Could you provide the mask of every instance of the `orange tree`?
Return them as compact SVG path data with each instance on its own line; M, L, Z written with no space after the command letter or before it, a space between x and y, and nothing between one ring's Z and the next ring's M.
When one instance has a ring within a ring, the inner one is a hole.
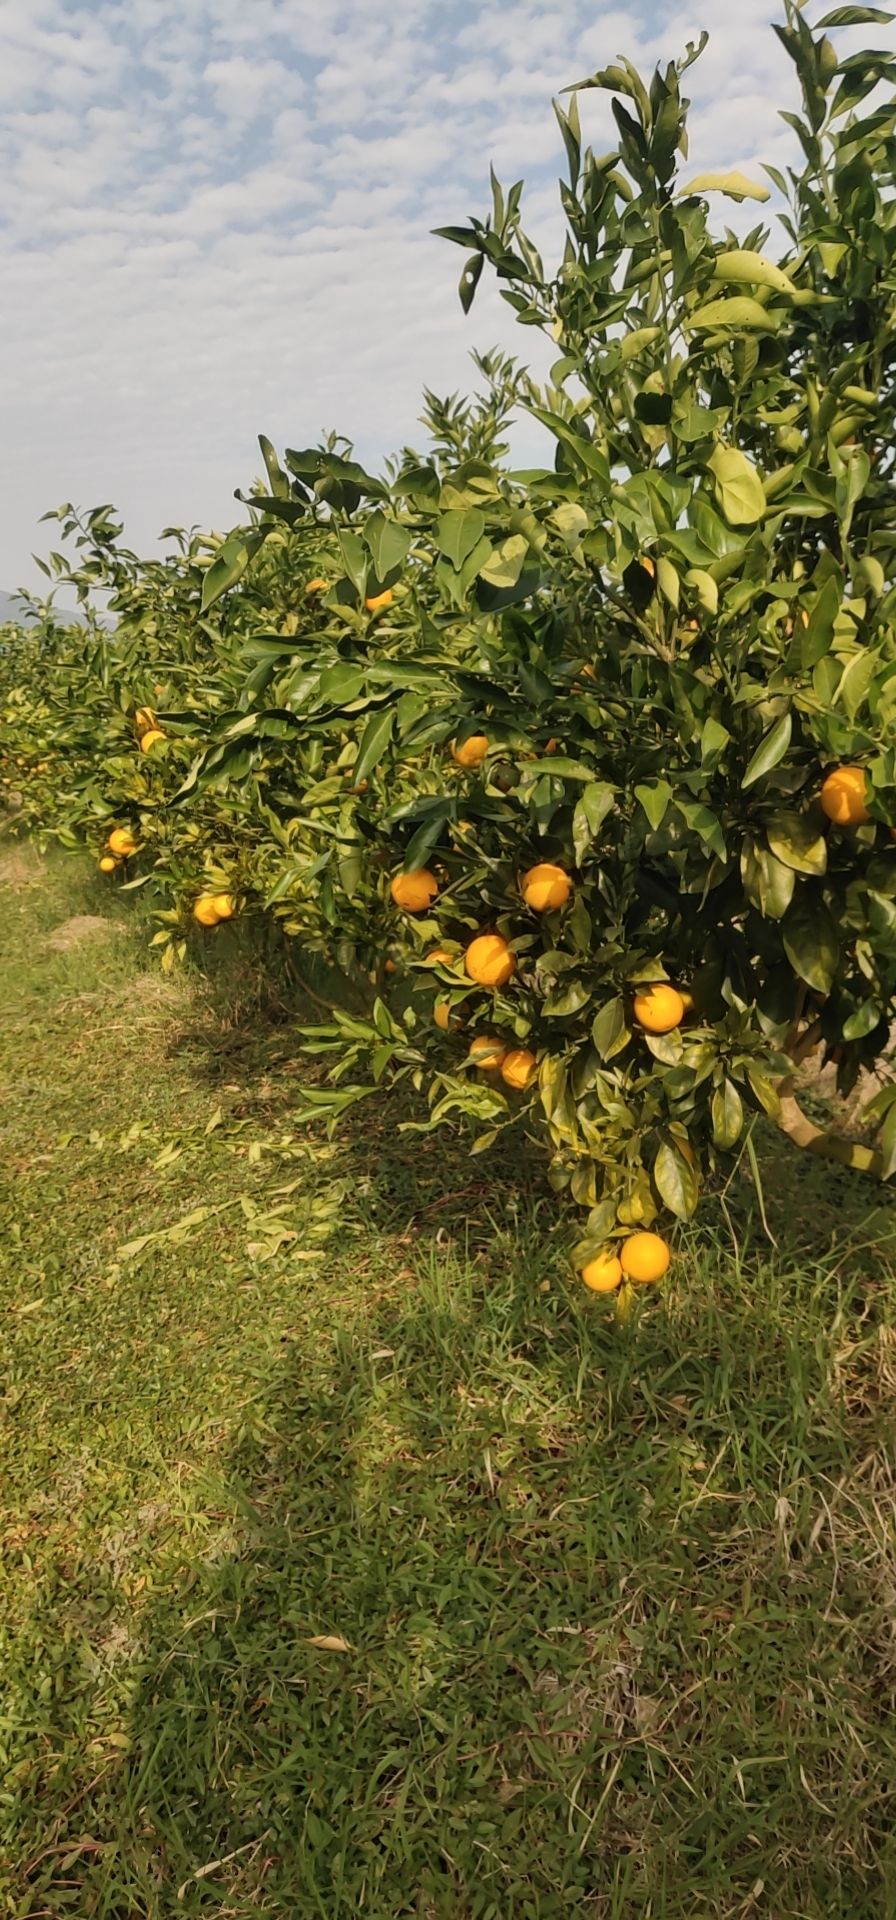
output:
M382 483L309 454L270 464L272 495L257 510L300 518L313 498L326 498L329 580L318 633L301 648L256 642L259 664L242 730L278 815L266 901L306 945L379 962L382 988L369 1019L337 1014L307 1042L335 1059L333 1085L312 1097L335 1114L389 1074L407 1074L430 1100L430 1125L465 1115L483 1145L522 1116L550 1136L553 1181L589 1210L577 1257L593 1283L616 1284L616 1242L633 1226L694 1212L705 1167L738 1147L751 1111L764 1110L801 1142L888 1175L896 1165L896 1088L878 1095L876 1151L817 1136L793 1102L793 1062L820 1043L835 1057L844 1090L887 1048L896 979L896 647L893 629L893 62L873 52L845 59L790 6L780 35L800 77L802 169L772 179L787 203L783 257L770 259L765 227L736 235L709 225L714 196L765 201L768 189L736 173L679 179L687 132L681 77L700 49L644 82L625 60L584 81L558 116L570 167L561 195L570 231L561 267L550 277L521 224L519 185L504 194L494 178L491 217L444 232L467 251L460 296L467 307L487 262L522 323L548 331L560 355L544 388L504 364L500 375L555 442L553 468L507 473L488 447L452 465L407 459ZM593 86L612 93L619 148L600 159L582 146L575 94ZM663 1250L639 1245L628 1263L662 1267ZM224 739L197 766L198 787L228 749ZM290 731L281 756L265 743L272 722ZM829 16L829 29L872 16L849 8Z
M548 1135L553 1183L588 1210L576 1259L596 1292L662 1275L666 1219L692 1215L707 1170L736 1149L759 1110L804 1144L888 1176L896 1166L896 1087L877 1095L878 1145L866 1149L818 1136L793 1101L793 1064L819 1044L836 1059L843 1090L887 1048L896 982L896 651L894 636L893 61L872 51L841 59L828 34L875 11L841 7L813 32L791 4L779 32L800 83L799 167L771 179L787 207L776 244L763 224L738 234L710 220L710 207L767 201L769 189L737 173L688 177L684 76L700 48L644 81L624 59L581 82L557 114L569 165L561 195L569 231L561 265L549 275L521 222L521 185L493 188L489 217L443 231L466 252L460 295L468 308L486 264L522 323L547 332L559 356L542 386L499 355L480 360L489 391L481 408L428 398L431 453L404 452L380 479L363 472L344 442L279 457L265 440L266 485L248 497L250 520L181 583L180 625L217 622L192 706L168 715L184 758L142 833L173 893L161 941L181 940L199 861L240 910L273 914L295 946L372 982L367 1012L334 1011L303 1043L333 1065L329 1081L305 1099L333 1117L391 1076L408 1077L429 1101L428 1125L469 1123L480 1147L520 1122ZM551 467L509 471L500 435L514 401L540 423L555 448ZM576 94L592 87L611 94L618 147L600 158L582 144Z

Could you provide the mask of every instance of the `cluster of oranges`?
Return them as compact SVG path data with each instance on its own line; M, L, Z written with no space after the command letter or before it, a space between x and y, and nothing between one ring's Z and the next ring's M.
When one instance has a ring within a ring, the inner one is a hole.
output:
M659 1234L643 1231L630 1234L617 1249L607 1246L581 1270L584 1283L593 1292L612 1293L625 1282L646 1283L662 1280L671 1260L669 1245ZM635 990L631 1010L635 1024L648 1034L665 1035L680 1027L693 1007L692 995L666 981L649 981ZM870 820L866 776L862 767L844 766L832 770L821 785L820 804L828 819L842 827L858 827ZM461 956L464 976L475 985L495 991L506 986L516 973L517 959L508 941L494 930L477 933ZM509 1048L499 1037L482 1033L471 1040L467 1057L470 1066L485 1073L498 1073L510 1087L524 1092L538 1072L537 1056L527 1048ZM538 914L562 909L570 899L574 884L565 869L550 861L530 867L520 879L520 892L527 908ZM389 886L393 903L404 912L419 914L429 911L440 892L438 878L428 867L395 874ZM492 746L485 734L475 733L450 746L454 763L465 771L478 772ZM461 1027L462 1017L443 996L434 1004L434 1023L445 1033ZM426 956L428 964L458 969L461 958L440 947ZM896 840L896 826L888 831Z
M138 844L130 828L115 828L109 835L106 843L107 851L99 860L99 869L104 873L111 873L136 852Z

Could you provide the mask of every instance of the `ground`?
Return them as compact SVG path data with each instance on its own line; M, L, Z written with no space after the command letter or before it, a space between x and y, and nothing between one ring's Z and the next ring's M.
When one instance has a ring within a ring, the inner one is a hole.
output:
M893 1410L896 1391L896 1229L876 1187L760 1138L763 1209L743 1165L681 1243L668 1286L623 1333L568 1272L565 1226L529 1150L512 1163L397 1129L409 1115L385 1099L333 1145L295 1123L296 1019L261 1007L238 928L216 931L182 976L160 977L147 950L145 912L78 862L12 848L3 861L0 1215L3 1284L0 1914L134 1920L197 1916L508 1920L576 1914L599 1920L891 1915L896 1880L896 1675Z

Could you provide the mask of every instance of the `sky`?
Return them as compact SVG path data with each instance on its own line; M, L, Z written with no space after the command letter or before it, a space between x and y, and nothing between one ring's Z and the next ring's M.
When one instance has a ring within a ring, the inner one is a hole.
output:
M41 586L30 553L45 552L59 530L37 525L41 513L67 499L83 507L112 501L124 517L128 544L150 553L166 523L227 529L242 517L232 494L259 474L258 432L280 447L312 445L331 428L348 436L366 463L426 438L417 423L424 384L442 395L475 385L470 349L503 345L540 370L550 361L536 334L519 328L485 275L469 318L455 296L463 254L429 230L488 210L490 161L505 184L525 178L524 223L553 264L562 249L556 182L565 164L550 97L624 51L647 71L709 27L711 43L685 83L693 102L690 167L780 165L793 156L793 138L776 109L796 105L794 72L769 25L777 0L634 0L626 7L589 0L198 0L2 0L0 7L0 153L6 185L0 219L3 348L0 369L4 453L0 500L0 588ZM583 126L599 152L613 144L606 99L594 92L582 97ZM521 425L512 441L515 458L532 459L537 429ZM892 29L875 29L875 44L893 44Z

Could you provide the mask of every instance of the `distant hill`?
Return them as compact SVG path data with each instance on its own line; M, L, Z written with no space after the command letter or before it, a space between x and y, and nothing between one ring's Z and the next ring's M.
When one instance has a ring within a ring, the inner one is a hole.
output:
M22 625L32 624L33 618L28 611L12 593L0 589L0 625L11 623ZM65 608L57 608L56 617L60 624L83 624L83 616L79 611Z

